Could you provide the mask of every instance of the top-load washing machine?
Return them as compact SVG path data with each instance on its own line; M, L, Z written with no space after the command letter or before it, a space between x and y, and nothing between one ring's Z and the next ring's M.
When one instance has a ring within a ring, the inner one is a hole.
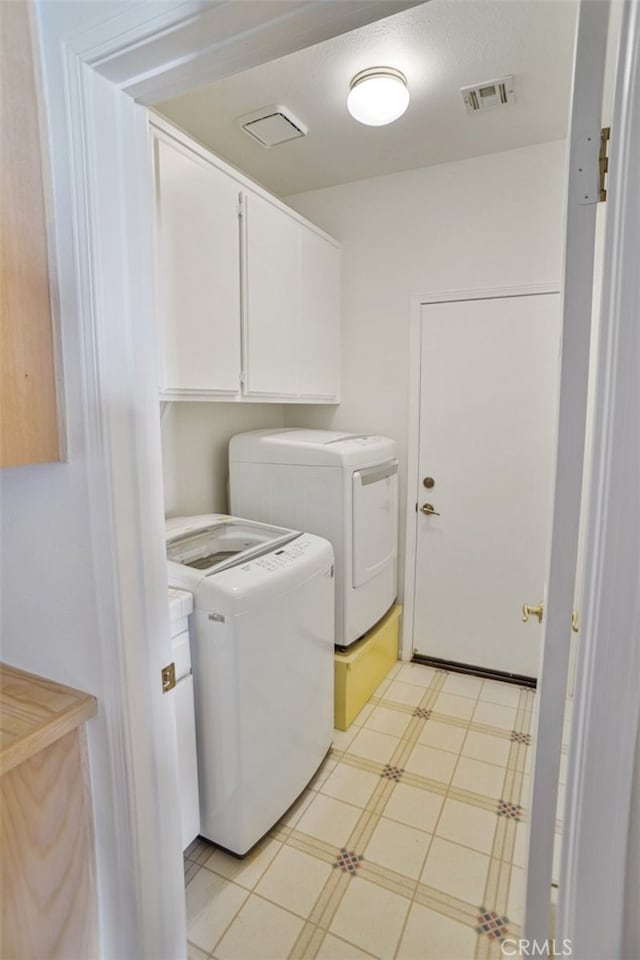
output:
M244 855L277 821L310 781L330 746L333 729L334 563L331 544L318 537L219 514L169 520L166 526L169 587L188 589L195 597L191 624L200 800L200 832L205 837L239 855Z
M330 431L293 429L259 430L233 436L230 442L229 455L231 509L236 513L265 522L294 527L327 538L333 545L336 564L336 646L347 647L358 639L386 613L397 596L398 487L396 445L390 438Z

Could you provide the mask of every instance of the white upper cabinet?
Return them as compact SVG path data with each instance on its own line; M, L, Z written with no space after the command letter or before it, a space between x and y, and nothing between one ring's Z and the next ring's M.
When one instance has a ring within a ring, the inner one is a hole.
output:
M248 396L264 394L297 398L299 381L298 370L300 294L300 257L301 229L300 224L266 199L252 193L247 193L244 212L245 220L246 279L245 286L246 315L245 320L246 392Z
M158 285L161 351L160 392L164 399L223 399L290 402L337 402L339 394L340 250L338 243L163 120L152 119L157 204Z
M158 212L158 283L162 330L160 386L163 394L170 395L173 391L216 392L234 395L240 390L241 359L240 336L240 250L237 183L209 163L179 144L163 139L155 139Z
M310 229L302 228L300 238L300 290L299 365L298 370L300 395L311 399L318 398L337 399L339 392L340 320L340 251L337 245Z

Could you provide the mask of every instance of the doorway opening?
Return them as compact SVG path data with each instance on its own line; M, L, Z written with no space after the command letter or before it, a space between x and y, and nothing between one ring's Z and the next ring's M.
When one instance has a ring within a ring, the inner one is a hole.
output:
M225 161L234 163L242 169L244 173L248 172L279 193L295 208L313 219L324 206L324 215L329 216L327 221L320 220L320 225L330 232L334 230L341 240L340 230L334 227L333 223L343 223L339 219L331 221L331 200L326 192L335 189L349 190L349 180L340 180L343 175L337 172L335 163L330 162L323 153L323 159L319 164L328 174L328 183L318 179L318 167L311 167L311 172L305 170L305 164L296 160L297 155L293 151L301 151L312 143L310 139L292 144L288 163L283 159L279 162L277 158L277 147L270 151L266 151L247 140L242 138L242 133L234 127L232 122L235 114L242 115L246 113L250 107L260 107L259 103L249 104L243 97L254 95L256 86L261 95L267 96L266 91L271 89L269 86L278 75L279 70L286 79L288 69L295 73L294 68L284 60L272 62L245 73L219 81L209 87L178 98L171 104L163 103L156 105L156 109L169 119L215 152L221 153ZM347 418L362 417L362 396L368 396L367 390L371 391L371 383L366 383L362 377L353 377L354 382L348 390L341 407L328 411L317 408L305 410L297 408L288 408L284 406L281 411L274 411L273 407L264 412L264 416L270 418L274 416L281 417L281 424L289 426L318 426L364 430L374 429L378 432L386 432L393 436L398 429L397 406L395 410L395 424L387 427L389 420L384 421L386 426L382 427L358 420L347 420ZM509 742L517 745L510 749L508 755L516 764L527 762L525 755L531 744L532 716L530 696L525 691L522 695L523 704L494 703L490 698L485 704L484 699L480 692L481 688L471 679L465 689L469 695L460 697L467 702L460 707L466 709L473 703L473 711L477 709L484 710L487 716L491 715L494 719L502 712L503 717L514 709L513 724L518 716L518 729L513 726L508 732L509 737L514 734L523 739ZM531 431L535 427L543 426L547 428L544 437L545 456L547 461L547 472L546 483L540 483L533 492L540 495L540 502L536 507L541 513L545 511L550 524L551 478L551 455L553 447L553 417L547 415L554 404L555 396L554 391L542 391L542 396L532 405L537 412L531 414L525 426L513 424L504 424L516 430L516 435L521 436L523 430ZM225 862L219 851L208 850L199 843L190 848L188 859L190 876L197 887L214 886L217 881L212 881L209 873L213 873L217 877L223 876L226 880L230 879L226 874L233 871ZM237 917L248 917L257 911L256 916L260 913L252 897L264 895L266 899L271 899L264 893L267 888L271 889L270 884L278 885L277 877L279 866L288 857L286 853L281 857L282 850L278 850L274 858L274 863L267 865L257 884L256 893L251 893L247 901L236 911ZM519 663L515 660L509 660L506 654L504 660L493 662L493 670L529 678L534 677L537 672L538 660L538 645L531 643L529 648L532 653L527 663ZM451 696L454 700L461 694L451 692L456 680L447 677L445 682L449 683L449 687L444 687L442 682L429 689L429 684L425 684L427 691L422 691L420 701L416 703L415 710L429 711L435 708L437 713L439 708L435 706L439 697L443 697L439 705L446 704L446 698ZM325 769L326 784L333 783L327 786L321 776L318 782L317 797L306 796L305 800L316 810L323 806L331 806L326 797L338 804L349 803L348 797L336 797L331 794L335 783L334 775L336 770ZM180 420L175 426L176 431L180 433L188 429L188 421L193 422L197 419L202 426L203 419L207 420L209 430L214 432L218 429L215 414L196 412L187 409L183 406L177 405L177 410L170 413L170 417L176 416ZM492 736L496 743L491 743L491 748L495 750L494 758L500 754L504 745L505 732L498 724L486 722L488 726L493 728L488 734L485 729L484 734L479 729L470 729L472 725L483 722L479 720L473 721L471 715L464 718L455 718L459 720L467 720L466 736L472 736L469 742L473 742L474 736ZM494 796L492 791L498 788L492 785L484 796L483 802L493 804L494 809L493 814L495 818L504 815L498 811L498 804L505 803L504 810L515 810L517 815L510 819L518 820L517 812L523 805L521 799L524 793L511 793L509 797ZM557 344L559 328L557 323L540 353L539 359L544 371L542 382L546 382L552 367L555 367L557 360ZM364 338L366 328L364 323L349 330L350 338L348 345L349 352L355 354L360 353L360 357L353 362L354 368L358 367L362 368L362 355L367 352L367 344ZM400 169L366 169L366 174L351 174L351 180L372 180L377 174L394 175L410 170L409 164L416 166L415 160L407 160L407 152L404 151ZM355 730L354 735L346 746L347 754L351 749L351 745L355 744L353 756L361 756L358 752L371 733L392 738L385 746L393 745L394 733L377 730ZM313 822L313 815L306 818L306 811L298 809L299 816L294 824L290 823L286 825L291 832L287 836L298 835L293 838L298 842L304 842L299 838L309 830L316 829L323 830L323 827L310 827L309 824ZM497 917L506 916L509 911L519 918L511 922L517 930L519 925L522 921L522 914L512 901L510 908L508 898L502 903L495 902L489 911ZM189 484L185 479L174 473L173 480L174 486L178 491L177 498L180 503L180 512L196 511L195 507L189 505L188 495L185 491ZM406 759L409 764L416 762L418 754L422 755L423 750L437 752L428 754L431 760L437 759L442 760L441 753L446 754L447 750L442 748L442 743L436 746L431 744L413 743L413 749L420 747L413 761ZM456 764L460 763L462 771L474 764L481 764L485 762L478 755L470 756L464 755L464 747L462 743L457 746L458 753L451 754L456 757ZM537 555L538 565L536 569L541 569L540 557L544 558L546 544L545 535L548 531L542 528L540 524L533 524L533 530L537 538ZM526 339L526 334L520 334L520 339L513 344L516 357L523 362L517 372L511 370L516 383L521 380L527 368L526 359L518 349L521 342ZM403 295L406 299L417 289L424 288L424 277L416 271L415 276L420 277L419 281L403 278ZM201 931L196 920L195 927L200 932L196 932L193 936L205 938L200 942L200 949L215 949L217 944L223 942L225 936L232 934L223 933L214 943L209 941ZM392 695L399 696L417 697L416 690L403 690L404 680L392 678L395 685L392 691ZM536 297L541 298L545 296L558 298L557 293L553 294L548 291L544 294L540 290L530 295L530 299L524 296L518 299L520 306L532 305ZM384 712L394 708L381 704L371 704L372 711L375 715L374 723L379 723L381 715L388 718ZM436 675L429 671L418 673L415 667L412 672L401 673L404 678L410 676L415 681L417 677L429 678L430 683ZM449 777L447 784L451 784L455 778L455 772L453 768L449 771L449 757L445 757L442 769L448 771ZM486 602L486 608L496 611L500 608L499 600L494 597ZM199 867L198 860L207 856L209 865L209 872L202 873ZM528 601L534 602L532 598L528 596L518 597L516 609L518 617L523 602ZM284 897L286 901L285 905L288 910L291 904L286 898L284 893L277 895L274 891L273 898L270 902L282 905L282 901L278 901L278 896ZM503 264L501 278L499 270L495 275L504 281L511 278L509 271ZM459 275L461 280L467 283L467 278L464 274L464 258L460 257L457 267L463 272ZM487 382L494 385L496 381L496 370L487 371ZM432 9L437 12L433 15L437 17L438 8L434 7L427 10L426 6L419 9L427 20ZM224 484L219 484L220 510L225 508L221 505L224 501ZM481 862L488 866L490 859L490 851L475 851L487 859ZM515 850L515 829L506 831L511 838L509 842ZM565 126L562 133L552 134L547 134L550 140L555 136L564 136L566 132L566 109L564 115ZM421 702L424 695L432 698L433 706L426 706ZM343 47L349 43L349 37L334 41L330 41L331 46L344 42ZM466 786L454 784L454 788L472 793L467 782ZM414 493L405 488L406 504L414 497ZM520 770L519 786L521 790L523 778L528 776L528 772ZM551 275L554 279L560 274L559 258L554 271ZM399 334L399 338L404 344L408 339L407 330ZM437 839L443 843L453 843L457 842L439 835ZM510 504L511 513L509 519L512 520L513 515L518 513L517 506ZM495 693L495 688L487 686L488 695L499 696L505 695ZM506 340L506 331L495 334L497 340ZM451 661L456 659L456 655L449 650L450 656L438 659ZM522 877L524 874L518 874L518 870L524 870L525 863L521 863L513 875ZM189 472L193 469L188 457L182 457L182 464L189 464ZM296 106L295 113L305 120L304 111ZM331 147L334 157L340 154L339 143L338 139L338 147ZM566 79L567 83L567 103L568 101L568 83L570 72L567 61ZM455 575L451 570L445 579L450 584ZM514 524L506 521L504 530L505 535ZM459 796L456 803L463 803L469 800L469 796L465 794L462 800ZM402 825L412 830L419 829L412 825L399 821ZM319 81L313 69L308 69L308 76L316 76L315 83ZM367 838L367 844L373 843L370 851L375 848L375 843L372 838ZM460 229L464 228L465 218L461 217L459 223ZM392 270L401 273L402 268L393 264ZM340 925L339 912L335 921L337 930ZM530 535L531 525L526 534L522 533L522 540ZM423 140L422 145L422 157L427 156ZM222 416L222 412L220 408L215 412L219 420ZM532 568L536 566L532 558L527 555L524 559L531 560ZM311 58L319 53L317 49L310 51ZM442 489L439 478L434 478L438 486L438 490ZM408 683L409 687L419 688L420 684ZM431 736L430 731L424 731L418 735ZM449 721L445 719L444 724L449 734ZM546 402L547 408L544 413L539 410ZM263 426L272 424L267 421L255 425ZM397 142L392 151L398 156ZM434 852L434 863L439 845L437 843ZM430 718L422 717L423 726L427 726L426 720ZM302 59L302 53L293 55L297 59ZM434 831L438 831L437 820L433 825ZM453 814L446 813L445 823ZM479 923L479 913L474 919L475 924ZM316 837L316 839L328 842L325 837ZM520 829L517 834L521 838L524 829ZM343 147L343 154L349 154L349 150ZM539 445L540 439L537 435L534 442ZM522 890L514 896L522 898ZM276 97L275 92L273 96L276 100L280 100L281 94ZM404 738L404 734L398 738L401 744ZM496 768L501 768L501 763L493 764ZM397 16L409 18L408 13ZM389 385L390 379L387 375L385 382ZM503 438L503 448L507 442L507 438ZM508 770L510 759L503 770ZM379 327L378 332L382 334L384 328ZM460 394L460 389L454 390L454 394ZM351 243L351 250L355 250L355 244ZM403 369L407 368L403 356ZM505 456L505 450L500 451L501 456ZM410 620L415 624L415 614ZM428 859L431 854L423 851ZM226 437L220 445L223 449ZM530 516L536 511L530 508ZM394 759L393 751L388 759ZM521 839L518 842L520 850L522 844ZM500 578L496 577L494 582L498 583ZM473 269L470 262L471 272L474 277ZM517 278L521 279L523 275L519 273ZM509 564L507 569L512 569L513 565ZM435 730L433 723L429 730ZM413 595L418 599L417 590ZM504 570L500 579L504 580ZM412 646L417 646L414 638ZM346 929L341 931L346 937ZM400 943L400 933L396 946ZM304 180L305 175L312 179ZM560 203L558 199L558 212L560 209ZM391 696L391 702L397 703ZM480 905L476 904L476 913ZM311 131L314 124L309 124ZM285 153L279 154L284 159ZM447 162L443 155L442 162ZM417 166L424 165L424 160ZM338 773L343 774L342 767ZM402 432L406 429L403 423ZM301 915L294 910L293 914ZM472 658L466 662L474 662ZM388 829L383 822L382 827ZM445 779L448 774L443 772ZM432 613L427 604L427 610ZM305 854L310 853L305 848ZM464 898L471 895L466 893ZM475 536L482 536L481 532ZM349 936L345 938L349 943ZM509 389L514 388L512 383ZM470 155L465 158L470 160ZM482 302L480 297L477 302ZM208 510L213 508L208 505ZM231 878L231 883L236 882ZM444 7L440 6L440 12ZM496 149L494 141L493 149ZM316 180L312 180L315 174ZM165 451L165 463L167 456ZM285 837L285 849L287 845ZM423 864L425 871L427 866ZM473 934L477 936L475 929ZM453 157L449 160L458 159ZM234 918L232 925L236 922ZM392 766L396 764L386 764ZM416 882L420 882L419 877ZM492 321L496 318L491 317ZM241 882L237 885L242 886Z

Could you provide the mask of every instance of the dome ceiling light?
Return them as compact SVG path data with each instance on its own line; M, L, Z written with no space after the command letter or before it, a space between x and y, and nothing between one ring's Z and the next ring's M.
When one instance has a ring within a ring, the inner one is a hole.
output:
M347 103L348 112L358 121L366 125L377 126L388 124L399 118L406 111L410 98L406 77L398 70L388 67L373 67L359 72L352 78Z

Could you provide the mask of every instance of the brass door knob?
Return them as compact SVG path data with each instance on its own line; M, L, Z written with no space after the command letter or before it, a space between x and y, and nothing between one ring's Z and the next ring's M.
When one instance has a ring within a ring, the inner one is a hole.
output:
M531 615L537 617L539 623L542 623L544 606L541 600L537 606L530 606L525 603L522 607L522 621L526 623Z
M424 514L429 516L434 515L440 516L439 512L436 511L432 504L426 503L421 506L421 510Z

